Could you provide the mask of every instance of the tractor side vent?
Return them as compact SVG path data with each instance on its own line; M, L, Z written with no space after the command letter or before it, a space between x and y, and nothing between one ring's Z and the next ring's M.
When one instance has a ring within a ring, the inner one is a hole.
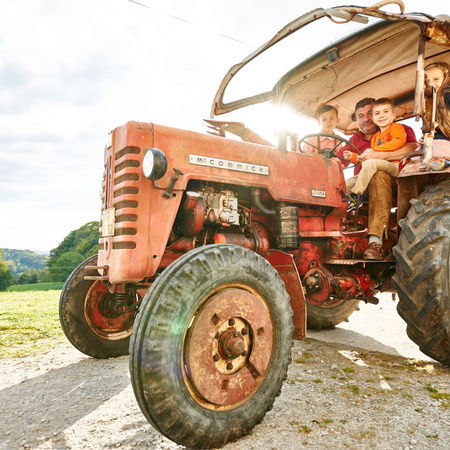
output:
M137 230L136 223L138 220L137 210L139 189L138 184L140 177L140 168L141 164L140 159L141 149L134 146L127 146L116 152L114 161L113 194L113 205L115 209L115 232L112 238L112 249L132 249L136 248L136 240Z
M130 147L126 147L116 153L116 158L114 159L118 160L124 156L124 155L131 154L140 154L140 150L138 147L128 146Z
M135 249L136 247L136 243L134 242L113 242L113 249Z
M117 173L123 170L124 169L131 167L136 168L140 167L140 162L136 160L128 160L116 165L115 169L115 173Z
M120 215L117 215L115 219L116 224L117 223L124 222L136 222L137 220L137 215L135 214L124 214Z
M135 173L129 173L131 174L126 174L119 176L118 175L115 179L116 186L117 185L126 181L138 181L139 179L139 174Z
M124 187L114 191L114 196L115 198L126 194L138 194L139 191L137 187Z

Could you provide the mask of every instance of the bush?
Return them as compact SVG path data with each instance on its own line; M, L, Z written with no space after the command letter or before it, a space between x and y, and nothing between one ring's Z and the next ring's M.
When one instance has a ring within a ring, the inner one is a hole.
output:
M3 291L12 283L13 277L6 263L2 260L1 255L1 250L0 253L0 291Z
M57 248L51 250L47 264L50 275L50 280L55 281L64 281L77 265L90 256L97 253L99 248L98 242L99 236L99 222L89 222L78 229L73 231L68 234Z

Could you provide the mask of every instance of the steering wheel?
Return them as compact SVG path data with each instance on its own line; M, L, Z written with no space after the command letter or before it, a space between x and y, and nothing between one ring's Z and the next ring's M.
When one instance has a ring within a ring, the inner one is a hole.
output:
M303 136L298 142L298 145L301 153L301 144L311 137L318 137L320 143L320 137L328 137L339 141L333 148L329 149L323 149L310 142L305 142L309 145L318 151L323 154L324 158L330 158L334 157L348 164L345 168L353 168L357 163L352 163L339 156L335 155L335 151L340 144L344 143L348 145L353 149L354 149L355 153L360 154L360 150L353 144L348 140L340 136L332 134L324 133L314 133Z

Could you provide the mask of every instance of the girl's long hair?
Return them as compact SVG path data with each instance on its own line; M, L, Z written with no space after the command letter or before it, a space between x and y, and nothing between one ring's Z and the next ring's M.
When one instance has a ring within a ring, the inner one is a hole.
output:
M441 70L445 76L442 84L437 93L436 116L436 121L441 131L446 137L450 138L450 109L445 102L445 94L450 92L450 80L448 63L443 62L430 63L425 67L424 71L434 68ZM426 102L427 109L426 116L431 121L431 114L432 100Z

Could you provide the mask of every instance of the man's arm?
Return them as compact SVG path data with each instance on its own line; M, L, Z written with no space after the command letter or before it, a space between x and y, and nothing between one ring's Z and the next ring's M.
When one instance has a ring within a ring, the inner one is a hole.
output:
M273 146L273 144L260 136L255 132L247 127L241 122L233 122L221 121L209 119L203 119L212 126L208 127L214 131L208 131L208 133L219 136L225 136L225 131L229 132L239 137L244 141L258 144L262 145Z
M384 152L380 151L375 151L370 148L364 151L365 152L358 157L358 161L364 161L370 159L381 159L389 161L397 161L407 154L415 151L418 146L417 142L407 142L403 147L397 150L393 151Z
M351 163L357 164L358 162L357 157L361 156L360 155L360 154L355 153L353 147L347 144L343 145L339 145L336 150L335 152L335 156L337 156L340 160L343 166L346 167ZM356 146L354 140L354 136L356 135L353 135L350 139L351 143ZM347 161L343 161L344 158Z

